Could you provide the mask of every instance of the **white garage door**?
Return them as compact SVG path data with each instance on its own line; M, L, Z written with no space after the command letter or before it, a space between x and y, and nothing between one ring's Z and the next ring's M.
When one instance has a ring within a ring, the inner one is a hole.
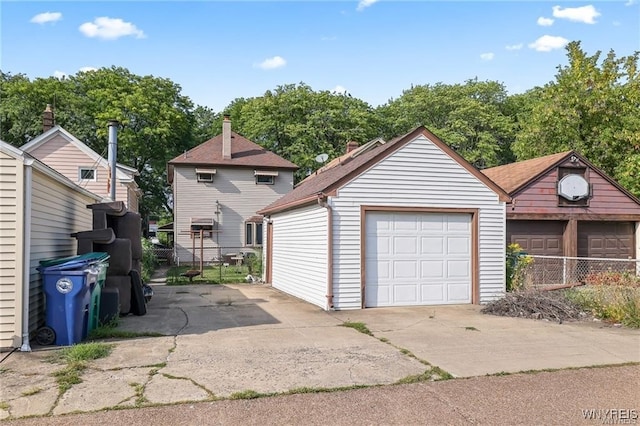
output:
M421 305L454 304L471 303L471 214L463 214L368 212L366 216L365 257L366 264L365 275L365 303L366 307Z

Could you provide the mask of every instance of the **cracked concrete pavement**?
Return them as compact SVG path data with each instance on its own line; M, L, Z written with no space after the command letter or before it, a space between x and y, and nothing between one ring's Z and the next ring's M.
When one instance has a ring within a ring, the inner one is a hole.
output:
M160 333L166 336L113 340L114 349L108 357L90 362L80 382L61 395L51 374L62 367L44 360L52 348L40 348L30 353L13 353L0 364L0 418L16 418L33 415L58 415L120 407L137 407L151 404L208 401L249 392L269 394L304 388L333 388L394 383L409 376L419 375L429 370L428 362L460 378L502 372L640 362L640 331L589 324L554 324L548 322L481 315L477 306L425 307L326 312L264 285L187 286L157 286L146 316L129 316L122 318L119 328L123 330ZM364 322L376 337L340 325L347 321Z

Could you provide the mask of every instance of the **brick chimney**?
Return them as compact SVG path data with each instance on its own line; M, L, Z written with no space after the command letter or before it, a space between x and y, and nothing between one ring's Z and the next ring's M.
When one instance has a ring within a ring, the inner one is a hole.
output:
M222 129L223 129L222 136L222 159L231 159L231 124L230 115L225 114L223 118Z
M358 148L359 146L358 142L354 141L349 141L346 146L346 153L349 153Z
M49 130L54 127L55 124L54 119L54 114L51 108L51 104L47 104L45 109L43 113L43 133L48 131Z

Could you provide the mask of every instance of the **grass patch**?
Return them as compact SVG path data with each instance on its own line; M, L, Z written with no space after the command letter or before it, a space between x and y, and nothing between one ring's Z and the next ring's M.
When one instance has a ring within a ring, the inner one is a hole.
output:
M135 382L129 384L134 390L136 398L135 403L138 407L139 406L149 401L143 396L145 386L139 383Z
M211 284L232 283L245 283L245 278L249 273L249 267L244 265L240 266L231 265L229 266L205 266L203 269L203 274L193 277L191 281L186 277L180 275L187 271L195 269L189 265L185 266L175 266L170 268L167 273L167 285Z
M5 373L10 372L10 369L5 367L0 367L0 374L4 374Z
M60 361L65 362L69 364L94 360L106 357L110 354L114 346L114 345L97 342L90 342L73 345L62 349L52 356Z
M10 405L6 402L4 401L0 401L0 410L3 410L8 411L10 409Z
M632 285L614 285L608 284L594 284L579 288L570 289L566 291L566 297L596 317L603 320L615 323L620 323L628 327L635 328L640 328L640 287Z
M373 334L364 323L360 322L344 322L344 323L339 326L341 326L355 329L361 333L368 335L373 336Z
M113 349L114 345L96 342L91 342L87 343L83 343L64 348L51 354L46 361L63 364L67 366L51 374L56 380L61 395L74 385L82 382L81 375L87 367L87 362L93 360L107 357Z
M83 363L75 362L68 365L62 369L54 372L52 375L56 380L60 394L62 394L68 390L74 385L82 382L81 376L82 372L86 369L86 365Z
M449 373L436 366L432 366L426 370L421 374L415 375L411 375L403 378L397 381L396 384L408 384L424 382L440 381L445 380L453 379L453 376Z
M254 399L266 396L270 396L268 395L259 393L253 390L244 390L246 391L236 392L230 395L229 399L233 400L246 399Z
M156 332L137 332L121 330L117 328L119 324L119 320L116 318L109 322L101 325L89 333L88 340L96 340L114 338L118 338L122 339L142 337L160 337L164 335Z
M44 390L38 387L36 387L22 392L21 395L26 397L27 396L35 395L43 391L41 390Z

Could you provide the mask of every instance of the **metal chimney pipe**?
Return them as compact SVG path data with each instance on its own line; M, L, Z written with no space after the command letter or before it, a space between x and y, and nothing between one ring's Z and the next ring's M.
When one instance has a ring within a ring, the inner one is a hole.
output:
M111 201L116 201L116 170L117 148L117 128L119 124L117 120L110 120L108 123L108 159L110 175L110 180L109 184L110 194Z

